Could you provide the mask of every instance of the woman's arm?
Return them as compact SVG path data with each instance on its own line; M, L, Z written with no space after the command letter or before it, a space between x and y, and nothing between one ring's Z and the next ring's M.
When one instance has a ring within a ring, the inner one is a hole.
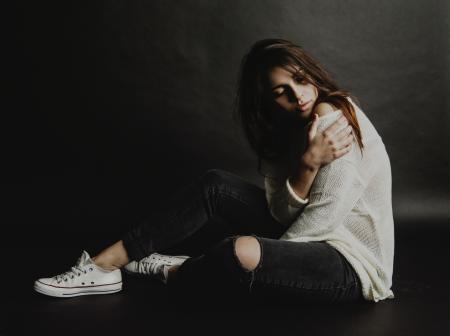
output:
M333 125L322 132L317 133L319 119L316 115L308 131L308 145L305 153L301 156L294 174L285 178L277 178L265 177L264 182L266 193L266 197L272 216L282 223L288 224L298 216L309 201L307 197L311 188L313 182L321 166L327 164L348 152L353 138L350 134L350 131L345 129L346 125L346 118L341 119L340 122L336 121ZM314 112L323 116L329 113L330 109L323 107L315 110Z
M355 206L365 190L366 185L358 170L360 157L356 155L358 147L353 145L349 155L343 156L320 168L312 185L309 196L309 203L292 223L288 229L279 239L292 239L294 238L307 241L314 237L318 237L322 238L327 234L335 230L345 219ZM319 130L340 116L336 114L319 125Z
M306 151L301 157L295 172L288 180L288 188L291 187L296 194L302 198L306 198L308 195L314 180L321 166L323 166L344 155L349 152L353 138L351 134L351 129L345 117L341 117L332 125L323 132L317 133L317 129L319 122L319 118L328 115L334 111L332 105L325 103L321 103L313 109L314 117L312 124L309 129L308 134L308 143Z
M308 194L315 177L319 169L317 168L310 168L309 159L309 155L305 153L305 157L302 161L301 165L297 169L296 179L295 184L290 181L292 177L283 178L265 177L264 182L266 197L270 211L273 217L281 223L286 225L290 224L293 220L299 216L304 207L308 204L309 200L305 197Z
M299 238L309 240L313 237L321 237L333 231L342 224L354 207L362 195L366 186L362 180L354 164L341 158L320 169L317 175L311 190L310 195L309 203L280 238L281 239L288 239Z

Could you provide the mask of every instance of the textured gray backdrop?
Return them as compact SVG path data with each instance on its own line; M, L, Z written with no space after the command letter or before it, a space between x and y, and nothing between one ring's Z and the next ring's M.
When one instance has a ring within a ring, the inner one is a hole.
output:
M450 218L450 102L450 1L392 0L362 1L358 0L262 1L226 0L142 1L34 2L16 4L13 12L11 62L7 65L11 79L7 94L11 104L5 139L7 145L5 154L10 180L19 183L46 183L41 181L111 185L126 185L127 193L164 199L175 188L209 168L227 169L262 186L262 178L257 175L255 158L231 115L240 59L254 41L269 37L288 38L305 47L328 68L340 84L354 93L385 142L392 163L394 212L398 219L423 219Z

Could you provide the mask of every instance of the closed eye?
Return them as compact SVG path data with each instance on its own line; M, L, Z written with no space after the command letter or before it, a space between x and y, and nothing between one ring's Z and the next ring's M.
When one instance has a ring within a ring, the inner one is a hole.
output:
M281 90L279 91L273 91L273 96L276 98L282 96L285 92L285 90Z
M282 96L282 95L291 93L292 91L291 87L288 85L282 85L284 86L280 86L277 88L278 89L273 91L273 94L275 98L278 97Z

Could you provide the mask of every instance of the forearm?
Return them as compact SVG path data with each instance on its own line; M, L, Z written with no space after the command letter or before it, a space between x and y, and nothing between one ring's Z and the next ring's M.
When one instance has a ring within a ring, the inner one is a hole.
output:
M312 156L307 150L303 155L300 161L296 170L289 178L289 183L296 194L300 197L304 199L308 197L311 187L316 176L319 170L319 166L313 163Z

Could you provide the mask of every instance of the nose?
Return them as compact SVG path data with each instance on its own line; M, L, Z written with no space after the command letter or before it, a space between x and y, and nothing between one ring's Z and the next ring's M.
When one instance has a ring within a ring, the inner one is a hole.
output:
M300 105L304 103L304 94L303 90L300 86L296 86L294 89L294 100Z

